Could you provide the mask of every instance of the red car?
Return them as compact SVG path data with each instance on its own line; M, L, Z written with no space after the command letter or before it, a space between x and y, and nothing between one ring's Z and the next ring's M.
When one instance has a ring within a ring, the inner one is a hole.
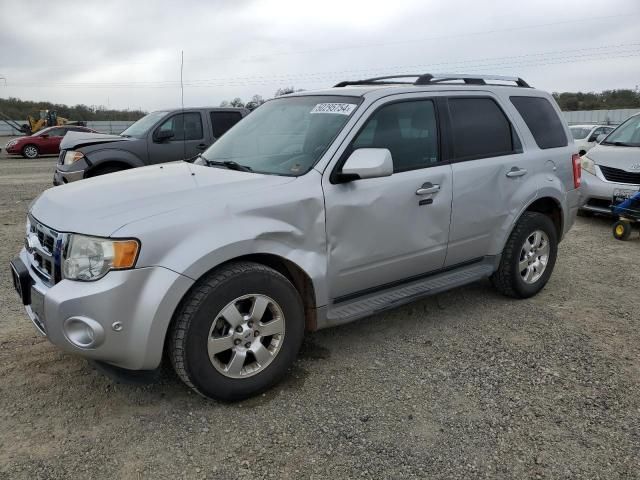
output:
M68 131L72 131L94 133L99 133L86 127L78 126L72 126L65 126L47 127L30 136L20 137L9 141L6 146L6 151L8 154L21 155L26 158L32 159L36 158L40 155L53 154L59 154L59 147L62 139Z

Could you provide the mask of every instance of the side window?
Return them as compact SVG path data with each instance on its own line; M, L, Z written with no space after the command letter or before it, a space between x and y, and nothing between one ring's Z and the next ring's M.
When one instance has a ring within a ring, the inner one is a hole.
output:
M551 104L546 98L536 97L512 96L510 100L524 120L532 134L539 148L544 149L568 146L568 142L563 125L555 110Z
M453 140L454 157L458 160L468 160L499 156L522 152L520 142L509 120L498 104L492 98L461 97L459 98L449 98L448 102Z
M178 114L171 117L160 126L157 131L169 131L173 133L172 141L195 140L203 139L203 128L201 114L197 112L190 112L183 114Z
M365 148L386 148L390 150L394 166L394 172L400 172L433 166L439 161L437 124L434 103L430 100L419 100L394 103L384 106L374 113L356 137L352 143L352 149Z
M55 128L48 132L50 137L61 137L65 135L67 130L62 128Z
M213 132L213 137L217 139L220 137L233 126L243 118L240 112L226 111L211 111L210 116Z

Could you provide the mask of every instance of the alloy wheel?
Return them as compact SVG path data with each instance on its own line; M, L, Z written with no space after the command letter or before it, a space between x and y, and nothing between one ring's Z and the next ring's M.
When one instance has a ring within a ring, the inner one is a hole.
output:
M535 284L542 276L546 269L549 258L550 248L549 238L545 232L541 230L536 230L527 237L521 249L518 267L522 280L528 284Z
M207 348L210 361L216 370L227 377L236 379L250 377L262 371L271 364L282 347L285 333L285 319L281 307L270 297L260 294L251 294L239 297L226 305L217 315L214 320L209 332Z

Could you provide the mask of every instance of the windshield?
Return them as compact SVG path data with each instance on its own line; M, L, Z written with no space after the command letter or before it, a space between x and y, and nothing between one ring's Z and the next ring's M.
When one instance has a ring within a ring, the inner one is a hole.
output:
M55 127L48 127L39 131L32 136L41 136L49 133Z
M210 162L235 162L256 172L292 176L299 176L309 171L322 155L353 113L360 101L360 97L332 96L301 96L281 98L268 101L238 123L201 155L204 160Z
M570 127L571 132L574 139L577 140L586 138L588 136L592 129L592 127Z
M636 115L627 120L608 135L602 144L609 145L631 146L636 147L640 147L640 115Z
M153 113L148 114L137 121L130 126L119 135L124 136L128 136L137 138L141 138L145 136L149 130L151 128L162 118L169 112L163 111L151 112Z

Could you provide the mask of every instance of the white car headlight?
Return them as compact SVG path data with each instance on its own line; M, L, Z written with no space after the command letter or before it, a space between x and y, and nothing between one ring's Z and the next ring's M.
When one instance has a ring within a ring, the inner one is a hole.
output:
M77 151L72 151L72 150L66 152L63 161L63 165L70 165L84 158L84 156L81 152Z
M118 270L134 268L140 245L138 241L133 239L116 240L73 234L69 237L63 256L62 267L63 278L84 281L90 281L100 279L111 270Z
M589 158L585 155L584 154L581 158L581 165L582 169L588 172L593 175L596 175L595 170L595 163Z
M6 148L8 148L18 143L18 141L16 140L12 140L10 141L6 144Z

